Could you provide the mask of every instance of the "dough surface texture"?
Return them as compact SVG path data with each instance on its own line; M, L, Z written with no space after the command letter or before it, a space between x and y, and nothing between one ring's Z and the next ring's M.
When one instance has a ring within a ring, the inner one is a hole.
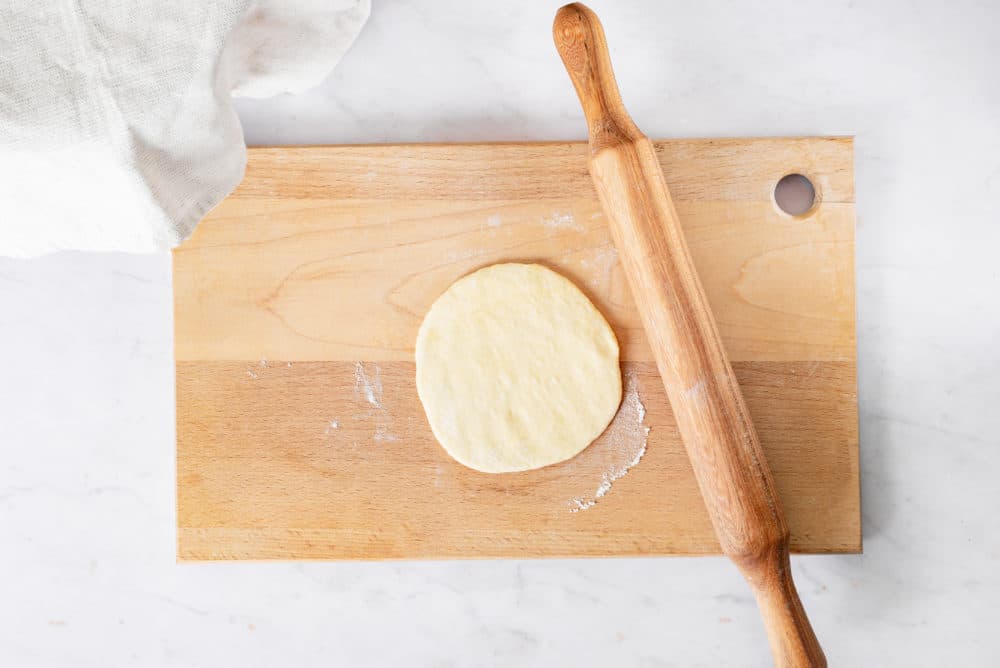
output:
M492 473L524 471L564 461L578 454L603 432L616 413L623 394L618 342L610 326L590 300L568 279L542 265L507 263L489 266L457 280L432 305L421 326L416 341L416 380L418 393L435 436L450 456L471 469Z

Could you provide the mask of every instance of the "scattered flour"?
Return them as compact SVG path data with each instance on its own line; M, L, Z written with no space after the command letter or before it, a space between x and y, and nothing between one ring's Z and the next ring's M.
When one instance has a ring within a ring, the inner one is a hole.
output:
M595 288L603 286L605 289L610 288L612 273L614 268L618 261L618 254L616 249L613 245L609 245L595 249L591 260L586 266L594 266L594 275L590 281L590 285Z
M600 482L592 493L579 496L570 500L570 513L589 509L610 492L614 483L626 475L633 467L637 465L645 454L650 428L644 425L646 410L638 394L636 373L630 369L625 375L625 387L623 400L618 412L602 439L607 439L610 443L615 459L604 472Z
M255 380L259 378L260 373L263 373L263 370L270 368L271 364L266 358L262 357L257 364L248 366L246 373L248 377ZM286 364L287 368L291 368L293 363L287 362Z
M374 440L380 442L394 442L400 440L397 436L390 432L387 424L377 424L374 436Z
M602 291L610 289L613 270L618 262L618 254L616 248L612 245L592 248L589 253L580 259L580 265L589 277L586 282L593 289Z
M565 213L554 211L548 216L541 217L541 224L546 227L552 229L570 229L578 231L584 231L584 226L576 221L573 213Z
M381 371L379 365L374 365L374 378L370 379L366 373L363 362L357 362L355 368L355 395L359 397L363 394L369 405L375 408L381 408L382 404L383 389L381 379Z
M488 216L486 222L488 227L492 228L496 228L502 226L502 220L500 214L493 214Z
M335 419L329 422L324 432L325 435L330 433L334 430L339 429L339 421Z
M367 410L363 413L354 415L354 420L365 421L375 420L373 439L376 442L392 442L400 440L392 431L392 417L384 406L383 387L380 368L377 364L369 363L367 369L365 363L357 362L355 366L355 397L367 404Z

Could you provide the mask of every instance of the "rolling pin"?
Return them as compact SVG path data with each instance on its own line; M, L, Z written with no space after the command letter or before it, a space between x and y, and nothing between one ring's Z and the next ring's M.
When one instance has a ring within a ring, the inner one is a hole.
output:
M765 625L775 664L782 667L826 666L826 660L795 589L789 562L789 531L765 457L695 269L653 145L634 123L623 106L612 69L602 26L592 10L576 2L558 10L553 27L554 41L579 97L589 128L589 169L607 219L686 450L723 552L735 563L754 591Z

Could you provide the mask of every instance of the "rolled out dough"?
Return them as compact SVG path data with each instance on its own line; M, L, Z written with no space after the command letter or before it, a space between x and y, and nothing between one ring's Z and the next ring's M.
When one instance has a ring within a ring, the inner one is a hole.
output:
M421 326L416 340L416 378L418 393L436 438L453 458L472 469L493 473L524 471L560 462L575 456L603 432L617 411L622 393L618 343L610 326L589 299L569 280L542 265L511 263L488 266L456 281L432 305Z

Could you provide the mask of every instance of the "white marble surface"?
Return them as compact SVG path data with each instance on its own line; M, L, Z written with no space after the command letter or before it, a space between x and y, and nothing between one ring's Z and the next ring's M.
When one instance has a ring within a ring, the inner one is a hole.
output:
M0 380L0 666L273 666L382 665L431 666L762 666L769 661L763 630L746 586L722 559L685 559L359 564L174 565L174 449L170 257L64 254L33 261L0 260L0 339L7 353ZM857 285L865 555L794 559L800 590L833 666L1000 665L1000 636L995 629L1000 591L1000 436L1000 268L1000 79L1000 6L993 2L836 2L599 2L626 100L640 126L653 136L857 134ZM583 138L584 128L573 92L550 43L549 26L557 2L376 2L371 23L333 76L314 93L239 106L250 143L305 143Z

